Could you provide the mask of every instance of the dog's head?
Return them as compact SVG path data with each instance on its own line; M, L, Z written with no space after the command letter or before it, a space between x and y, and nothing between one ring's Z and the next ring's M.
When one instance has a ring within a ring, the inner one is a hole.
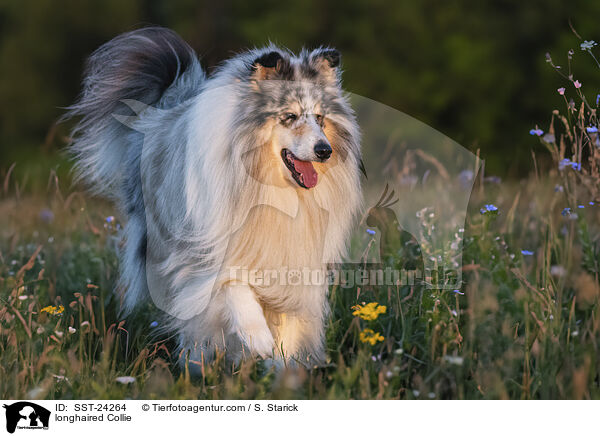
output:
M261 131L262 137L258 142L263 144L260 161L253 160L255 169L269 162L269 169L277 169L267 176L263 170L261 181L279 185L284 184L300 189L310 189L315 187L326 172L334 166L345 163L351 154L353 164L357 166L360 159L358 135L354 114L341 89L340 53L334 49L322 48L311 51L305 50L297 56L273 47L253 52L248 69L245 121L251 123L254 131Z

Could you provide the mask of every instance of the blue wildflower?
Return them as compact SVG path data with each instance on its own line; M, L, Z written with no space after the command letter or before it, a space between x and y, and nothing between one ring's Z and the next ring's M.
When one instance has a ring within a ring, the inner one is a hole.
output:
M377 232L371 229L366 229L366 233L368 233L370 235L375 235L376 233Z
M567 207L563 209L561 213L562 216L567 216L571 214L571 208Z
M454 289L456 290L453 290L453 293L460 295L464 295L465 294L458 289Z
M600 103L600 94L598 94L596 98L596 105L597 107Z
M115 221L115 220L114 216L108 216L107 218L106 216L106 221L107 223L111 223Z
M598 128L595 126L590 126L586 128L587 132L590 133L596 133L598 132Z
M536 129L532 129L529 131L530 135L534 135L539 137L539 136L543 135L544 132L536 126Z
M580 209L584 209L585 206L583 205L578 205L579 210Z
M593 206L595 203L592 201L590 201L589 204L591 206Z
M581 164L576 162L574 162L567 158L563 158L559 163L558 167L560 171L564 170L566 167L570 167L573 169L578 171L581 170Z
M533 251L527 250L521 250L521 254L525 256L531 256L535 253Z
M494 212L498 210L498 209L495 205L491 204L486 204L480 211L483 213L490 212Z
M158 326L158 322L156 321L154 321L150 323L150 327L153 328L157 327Z

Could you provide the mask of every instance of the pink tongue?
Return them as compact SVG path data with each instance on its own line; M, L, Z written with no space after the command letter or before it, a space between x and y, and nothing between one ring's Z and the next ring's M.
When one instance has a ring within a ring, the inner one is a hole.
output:
M317 185L318 175L311 162L309 161L302 161L294 158L294 169L302 175L302 181L307 188L311 188Z

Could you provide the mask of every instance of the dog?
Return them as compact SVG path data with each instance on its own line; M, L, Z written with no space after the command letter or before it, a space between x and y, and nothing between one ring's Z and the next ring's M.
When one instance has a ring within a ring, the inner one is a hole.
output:
M347 240L362 204L360 131L347 94L342 90L340 52L331 48L303 49L298 55L272 44L237 54L207 76L192 48L170 29L149 27L122 34L97 49L87 61L81 95L64 117L79 119L71 134L76 176L88 184L93 193L113 199L125 220L120 258L120 277L117 288L125 315L150 298L165 312L164 327L177 335L181 355L193 362L211 360L219 350L235 361L251 356L282 363L321 364L325 359L324 328L328 313L328 281L310 279L326 276L328 266L342 261L347 250ZM250 280L248 272L270 272L273 282Z

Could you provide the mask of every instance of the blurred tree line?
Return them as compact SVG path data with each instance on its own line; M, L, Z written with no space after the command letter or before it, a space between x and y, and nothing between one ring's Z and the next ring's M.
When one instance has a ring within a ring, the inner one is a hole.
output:
M83 1L79 0L0 0L0 162L4 168L13 160L52 155L63 146L66 129L52 129L53 123L78 94L84 60L94 49L119 33L145 25L156 24L173 28L194 47L209 70L225 58L248 47L261 45L270 40L296 51L303 46L332 45L342 50L345 86L348 91L379 101L422 120L472 150L480 148L489 170L503 176L524 173L531 165L530 149L538 144L527 132L538 123L545 129L552 109L563 104L555 89L567 85L544 61L548 50L558 64L565 64L567 49L575 48L574 71L591 99L600 89L597 71L587 55L579 50L580 41L570 28L569 21L583 39L598 39L599 2L595 0L535 0L447 1L435 0L411 1L307 0L300 2L225 0L132 0Z

